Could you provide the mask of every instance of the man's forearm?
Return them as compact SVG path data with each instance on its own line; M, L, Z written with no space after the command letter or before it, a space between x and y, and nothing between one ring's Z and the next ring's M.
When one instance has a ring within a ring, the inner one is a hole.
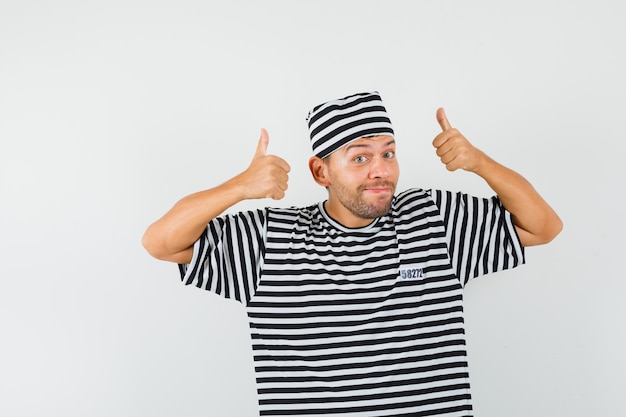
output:
M481 161L475 173L483 178L497 194L505 208L511 213L519 235L524 246L529 246L547 243L553 239L562 229L562 222L556 213L526 179L516 172L500 164L481 152Z
M287 189L288 173L290 169L289 164L283 159L273 155L268 155L266 151L269 141L269 136L266 130L262 129L255 154L250 165L246 170L220 186L189 195L178 202L161 218L148 227L142 239L142 244L151 255L158 259L181 263L190 263L193 253L193 245L201 235L210 221L238 202L249 199L269 198L278 199L283 198Z

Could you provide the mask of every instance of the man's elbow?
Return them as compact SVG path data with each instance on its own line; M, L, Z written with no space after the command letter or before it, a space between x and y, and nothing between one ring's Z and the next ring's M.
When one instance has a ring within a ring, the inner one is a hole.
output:
M150 233L150 228L144 234L141 241L142 245L147 252L153 257L162 261L165 254L162 249L162 246L158 244L158 240Z
M148 229L142 238L142 244L146 251L154 258L163 261L171 262L179 264L188 264L191 262L193 253L193 245L181 251L175 251L169 250L164 240L159 238L159 236L152 234Z
M522 245L526 247L529 246L535 246L549 243L555 239L559 235L563 228L563 224L560 218L555 215L555 217L544 223L543 227L533 232L528 231L518 228L518 232Z
M546 235L546 242L544 243L548 243L550 242L559 235L563 228L563 223L561 219L557 216L555 214L555 218L550 222Z

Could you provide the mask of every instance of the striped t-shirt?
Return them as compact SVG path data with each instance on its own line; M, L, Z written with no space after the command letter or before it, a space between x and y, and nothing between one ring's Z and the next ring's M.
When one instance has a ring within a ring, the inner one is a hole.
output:
M271 208L228 215L214 219L196 243L191 264L180 266L183 282L240 301L246 308L250 325L260 416L340 416L345 417L382 416L472 416L472 411L463 322L462 289L469 280L480 275L524 264L524 252L511 219L497 197L485 199L447 191L412 189L395 196L389 215L378 218L366 227L354 229L344 227L327 214L322 203L304 208Z

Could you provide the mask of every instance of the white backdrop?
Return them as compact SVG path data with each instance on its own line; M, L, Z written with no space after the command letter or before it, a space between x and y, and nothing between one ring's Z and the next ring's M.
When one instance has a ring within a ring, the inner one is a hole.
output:
M623 257L624 148L626 3L619 0L502 2L498 1L236 1L162 0L56 1L0 0L0 416L255 416L256 398L245 311L237 304L180 283L176 266L150 258L139 243L146 227L186 194L214 186L244 169L253 155L261 126L270 132L270 151L284 157L293 167L285 200L247 202L232 209L272 205L308 205L326 196L310 177L306 164L310 154L305 119L308 109L326 100L368 90L380 90L394 124L402 173L400 187L437 187L489 195L487 186L467 172L448 173L435 156L430 142L439 131L434 110L444 105L450 119L476 146L527 177L561 215L565 230L548 246L527 248L527 266L476 280L466 291L468 345L476 416L615 416L622 412L626 369L622 345L626 344Z

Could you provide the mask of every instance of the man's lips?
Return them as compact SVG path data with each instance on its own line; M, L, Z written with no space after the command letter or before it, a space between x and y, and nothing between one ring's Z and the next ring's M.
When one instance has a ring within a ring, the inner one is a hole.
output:
M364 186L363 185L362 190L366 192L379 193L391 193L394 188L395 187L391 184L386 183L382 184L376 184Z
M365 188L364 191L376 193L380 193L391 192L391 188L389 187L383 187L369 188Z

